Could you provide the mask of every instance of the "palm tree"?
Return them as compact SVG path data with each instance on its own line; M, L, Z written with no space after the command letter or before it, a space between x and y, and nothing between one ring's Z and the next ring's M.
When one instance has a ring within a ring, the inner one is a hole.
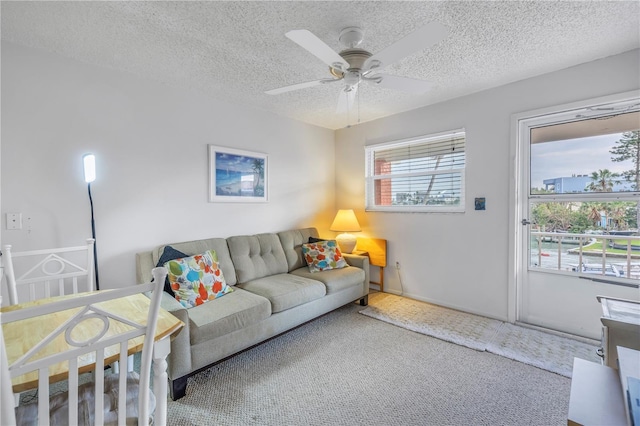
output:
M592 172L591 176L592 182L585 188L589 191L598 192L613 192L613 185L621 182L617 179L620 175L616 173L613 173L607 169L601 169L596 172Z
M622 175L628 182L633 182L633 187L635 191L640 191L640 131L638 130L628 132L624 132L621 139L617 141L615 146L609 151L613 155L611 159L615 162L622 162L630 160L633 165L632 169L623 172ZM636 206L636 228L640 230L640 202L638 202Z
M590 211L587 218L593 222L595 226L600 226L601 219L602 217L600 212L598 206L593 206Z
M424 198L424 204L427 204L434 184L435 179L436 175L432 175L430 179L430 182L426 192L426 194ZM442 155L437 155L436 159L436 163L434 169L435 170L437 170L439 166L441 161Z
M534 223L542 226L546 229L556 231L567 231L571 228L572 208L572 203L558 202L551 202L549 203L540 203L535 206L533 212Z
M610 217L615 224L617 229L622 229L626 228L626 223L625 219L626 213L626 209L623 204L618 202L619 203L613 203L609 212Z
M633 165L633 168L622 173L622 175L628 182L632 182L635 190L640 191L640 130L636 130L629 132L624 132L621 139L617 141L615 146L609 152L614 155L611 159L615 162L624 162L630 160Z
M257 188L259 188L261 178L264 176L264 160L255 158L252 162L252 169L256 178L254 181L254 192L255 194Z

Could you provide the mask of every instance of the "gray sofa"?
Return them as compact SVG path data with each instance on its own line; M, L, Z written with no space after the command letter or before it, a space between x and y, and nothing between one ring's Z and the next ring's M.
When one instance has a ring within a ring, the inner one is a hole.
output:
M349 266L343 268L311 273L301 253L301 245L308 242L309 237L319 237L316 228L306 228L275 233L207 239L164 245L147 252L136 254L137 281L141 283L151 281L151 269L156 266L167 245L188 255L195 255L214 249L227 284L234 287L234 291L196 307L186 309L168 293L163 294L162 307L184 322L185 326L171 342L171 352L168 358L168 372L171 398L175 400L185 395L188 377L228 357L358 299L363 306L368 303L369 279L369 259L363 256L343 255Z

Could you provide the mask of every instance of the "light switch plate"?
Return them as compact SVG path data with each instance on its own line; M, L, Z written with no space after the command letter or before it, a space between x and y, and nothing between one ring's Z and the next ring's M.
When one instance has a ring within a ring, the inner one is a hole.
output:
M18 230L22 229L22 214L20 213L7 213L6 217L7 225L6 223L7 230Z

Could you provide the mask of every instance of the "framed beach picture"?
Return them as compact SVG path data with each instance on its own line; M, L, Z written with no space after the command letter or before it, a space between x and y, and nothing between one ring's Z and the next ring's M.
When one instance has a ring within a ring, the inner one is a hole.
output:
M268 158L266 154L218 146L209 145L209 202L268 202Z

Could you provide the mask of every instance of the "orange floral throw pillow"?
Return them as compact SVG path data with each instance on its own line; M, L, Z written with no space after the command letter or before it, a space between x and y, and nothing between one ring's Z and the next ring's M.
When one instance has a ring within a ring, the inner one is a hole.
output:
M310 272L315 272L342 268L348 266L337 245L336 241L332 240L327 240L314 243L302 244L302 253L308 265Z
M233 291L231 287L226 284L222 271L219 267L217 255L214 250L210 250L202 254L171 260L165 263L164 266L168 271L168 279L172 290L177 301L181 303L184 307L189 308L197 306Z

